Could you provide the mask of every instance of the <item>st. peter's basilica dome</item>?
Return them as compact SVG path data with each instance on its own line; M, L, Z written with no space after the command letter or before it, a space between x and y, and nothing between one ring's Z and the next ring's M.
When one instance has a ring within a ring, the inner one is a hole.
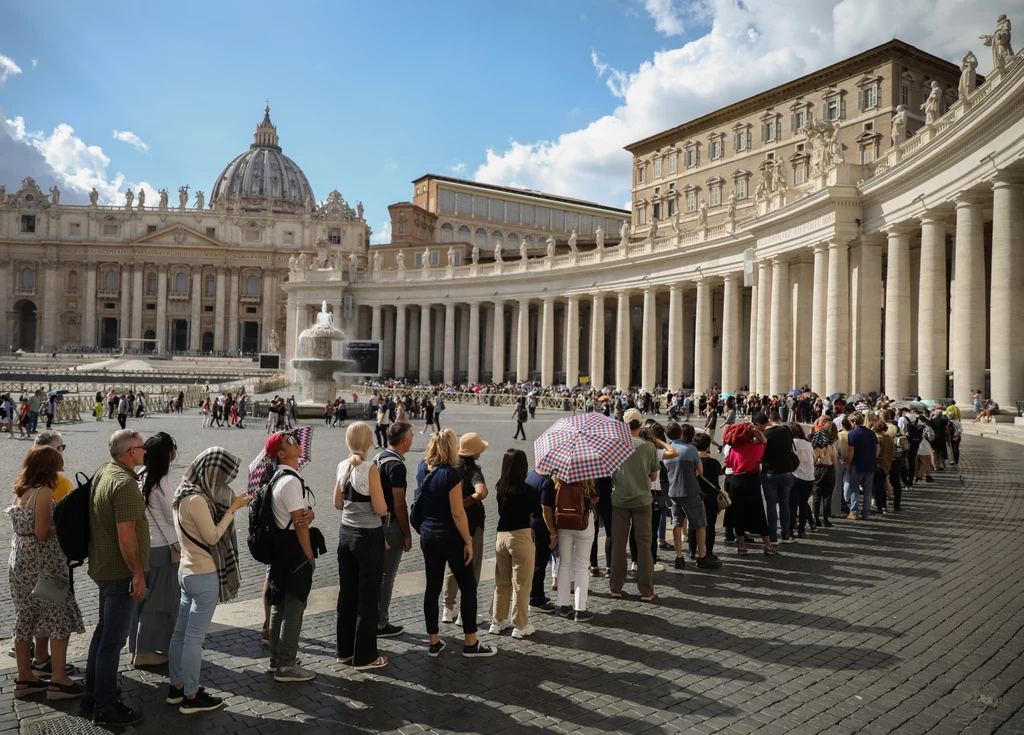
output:
M294 211L312 208L315 201L310 184L299 166L282 152L275 126L271 123L268 106L263 121L257 126L253 143L248 150L235 158L222 170L213 187L211 201L213 208L236 207L247 209L268 209Z

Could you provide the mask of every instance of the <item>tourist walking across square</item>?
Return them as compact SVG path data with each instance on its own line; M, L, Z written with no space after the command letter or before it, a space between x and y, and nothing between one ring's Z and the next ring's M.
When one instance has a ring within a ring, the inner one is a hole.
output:
M84 696L81 705L82 714L92 715L95 724L103 726L125 726L139 723L143 718L143 712L123 704L119 699L118 676L120 652L127 640L134 604L145 599L147 591L145 575L149 570L150 534L143 496L139 489L136 469L144 462L145 444L140 434L134 430L120 429L111 436L107 446L112 460L98 469L92 480L89 502L89 574L99 587L98 620L89 649Z

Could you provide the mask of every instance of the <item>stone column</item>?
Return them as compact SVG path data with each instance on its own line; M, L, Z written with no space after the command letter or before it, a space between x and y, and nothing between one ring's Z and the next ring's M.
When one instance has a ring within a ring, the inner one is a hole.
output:
M261 274L263 293L261 307L261 332L260 347L261 351L267 351L270 336L275 327L276 303L275 295L279 287L278 282L279 275L276 271L269 269L264 269ZM283 336L278 334L279 339Z
M225 290L226 288L226 266L220 265L216 267L216 288L214 322L214 343L213 348L215 352L223 352L225 349L225 303L227 295ZM304 307L299 306L300 309Z
M908 334L915 329L911 321L910 237L906 231L892 229L887 232L887 268L885 284L885 303L884 390L890 399L899 400L909 395L910 381L911 351Z
M792 368L790 381L795 389L811 385L811 352L812 316L815 311L813 299L813 265L802 252L801 259L790 266L790 277L792 296L791 305L791 329L792 341L790 354Z
M682 386L683 361L681 336L682 332L682 293L679 283L674 283L670 285L669 298L668 356L667 377L667 389L674 392L679 390Z
M144 267L142 263L132 263L131 324L130 334L132 338L138 339L142 337L143 332L142 328L143 300L143 285ZM130 346L136 349L140 349L142 345L135 343Z
M751 288L748 351L748 366L749 378L748 387L751 392L756 392L759 378L758 373L758 337L759 315L758 311L760 299L758 285L754 284Z
M828 270L828 279L826 361L825 396L837 392L849 393L849 272L849 250L846 242L833 241L829 243Z
M455 373L457 380L463 371L463 366L465 366L465 370L468 374L469 352L469 328L468 307L464 306L457 306L455 310L456 318L456 323L458 327L456 341L455 364Z
M594 295L592 302L591 315L591 334L589 375L592 387L597 388L602 388L604 384L605 362L605 294L599 293Z
M570 295L567 300L565 322L565 359L566 383L571 389L579 384L580 340L580 318L579 295Z
M541 383L545 387L553 384L555 338L554 340L554 296L547 296L543 299L541 331L541 359L540 363Z
M516 355L516 379L519 384L528 380L529 372L529 299L522 299L519 304Z
M118 284L120 289L120 320L118 334L119 338L131 337L131 303L130 278L131 270L130 265L126 264L121 267ZM125 346L122 342L118 347L122 348Z
M202 281L203 270L202 266L194 266L191 271L192 279L190 301L191 308L189 330L189 350L194 354L200 352L202 330L201 326L203 286ZM266 304L262 307L266 310Z
M455 362L455 321L456 305L448 302L445 306L444 337L443 370L443 378L444 382L450 384L455 382L455 373L456 369Z
M758 263L758 341L755 355L757 362L757 381L755 391L761 395L770 395L772 382L771 369L771 345L775 335L772 331L772 267L769 261L763 260Z
M729 273L724 278L722 345L722 378L721 389L725 392L738 392L741 387L741 360L740 355L742 311L742 273Z
M991 272L990 321L991 338L990 355L991 395L1003 411L1015 409L1015 401L1024 399L1024 297L1024 250L1021 245L1024 234L1024 209L1022 205L1022 189L1019 181L1000 174L994 181Z
M470 302L469 307L468 363L467 372L467 382L471 384L479 383L480 376L480 302Z
M810 389L821 396L827 395L825 391L827 325L827 312L824 307L827 303L829 268L827 243L822 242L814 245L813 284L813 307L811 315L811 378Z
M431 371L431 306L428 304L420 307L419 357L419 382L422 384L429 384Z
M657 355L656 344L660 337L660 332L657 328L656 292L650 285L643 289L643 306L641 348L641 379L642 387L650 391L654 390L656 382L657 368Z
M621 390L628 390L630 381L631 343L631 329L630 292L621 290L618 294L616 353L616 387Z
M400 304L396 306L395 323L394 374L395 378L402 378L406 377L407 367L407 345L406 322L406 307Z
M492 382L497 383L503 382L504 378L505 352L505 335L504 300L495 298L492 319Z
M11 274L10 269L11 261L6 259L0 259L0 352L4 351L10 346L9 335L9 313L14 302L10 298L10 292Z
M382 306L378 304L371 306L371 340L383 340L382 327Z
M236 266L229 267L230 291L230 299L228 307L228 324L227 333L228 343L226 346L226 350L232 353L237 353L239 346L239 341L238 337L239 329L239 323L238 312L240 296L239 289L240 268Z
M851 390L865 393L881 390L881 367L882 341L879 326L882 320L882 250L880 238L876 235L862 236L857 264L855 308L852 313L856 321L852 341L856 359L852 361L855 374L851 381Z
M947 396L946 368L947 364L947 345L946 258L945 237L946 231L945 214L936 212L929 212L921 217L921 256L919 282L918 353L918 394L924 399L937 400Z
M45 260L44 264L44 302L42 312L42 338L41 345L44 350L53 349L59 346L61 340L58 336L58 329L59 313L62 296L58 290L57 268L58 264L56 260Z
M697 280L696 316L694 361L694 392L698 395L712 389L712 290L710 281L705 276Z
M986 284L982 199L976 195L964 194L956 203L956 235L953 266L955 276L952 291L954 329L950 347L954 380L954 400L964 409L971 407L971 389L984 389L987 344L985 324Z
M168 286L167 282L168 266L164 264L158 265L157 282L157 293L156 338L158 346L158 353L165 356L168 352L167 337L168 332L167 327L167 296Z
M771 339L768 346L770 367L770 379L769 390L772 395L786 395L793 386L790 384L791 364L791 300L789 262L780 258L774 258L772 268Z
M97 264L89 262L85 264L84 318L83 345L89 347L97 346L97 323L96 310L97 288Z
M419 370L420 320L420 308L413 307L410 312L408 319L408 337L407 360L406 372L408 377Z
M282 349L286 374L290 380L294 380L297 372L291 365L291 361L296 355L298 336L299 332L298 327L299 308L296 295L293 291L286 294L285 332L283 336ZM190 341L198 342L198 338L194 336L201 331L198 323L193 323L190 327ZM194 278L196 271L192 271ZM201 276L201 267L198 272ZM193 288L193 294L197 293Z
M382 371L391 371L392 376L394 376L395 337L395 321L394 312L390 309L383 312L383 330Z
M682 303L682 320L681 345L683 367L682 372L682 378L683 384L692 386L694 379L695 303L695 298L688 298L686 284L680 284Z

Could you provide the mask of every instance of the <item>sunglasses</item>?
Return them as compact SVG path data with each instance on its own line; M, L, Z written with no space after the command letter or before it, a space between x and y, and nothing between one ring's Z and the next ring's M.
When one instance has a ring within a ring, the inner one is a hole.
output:
M285 440L288 444L295 445L299 444L298 438L292 435L286 435Z

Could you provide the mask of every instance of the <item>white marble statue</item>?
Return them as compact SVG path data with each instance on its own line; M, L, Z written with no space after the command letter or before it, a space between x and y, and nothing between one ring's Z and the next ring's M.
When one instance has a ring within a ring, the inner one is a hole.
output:
M659 224L658 219L652 216L649 230L648 239L652 240L658 236Z
M756 202L760 202L767 201L769 194L769 182L765 172L761 172L763 173L755 191L754 198Z
M268 352L273 353L278 352L280 345L279 337L275 329L272 329L267 341L267 346Z
M189 185L179 187L179 209L183 212L187 207L189 195L188 196Z
M942 91L940 85L937 81L931 81L931 90L925 102L921 105L921 109L925 112L926 120L926 124L930 125L935 123L939 118L941 114L941 107Z
M477 265L479 262L479 249L475 244L471 251L471 261L473 265Z
M832 133L829 139L829 157L832 165L845 162L844 149L840 137L841 121L835 120L832 125ZM775 168L781 171L781 165L777 164ZM785 184L783 181L783 189Z
M304 252L298 256L297 261L297 268L301 271L305 271L309 269L310 262L307 254Z
M60 204L60 189L55 185L50 188L51 200L51 204L55 206Z
M961 73L958 88L958 99L966 99L974 90L976 85L976 71L978 64L978 59L971 51L967 51L962 60L961 69Z
M630 236L630 226L628 222L624 220L621 225L619 230L620 240L620 245L628 244Z
M159 189L159 210L166 211L168 207L168 193L166 189Z
M357 273L358 269L358 255L352 252L349 256L349 280L353 282L356 280Z
M290 271L295 271L297 267L297 258L294 254L289 257L288 263Z
M671 224L674 234L678 235L682 233L681 232L680 214L677 208L670 220Z
M546 249L546 254L548 258L554 257L557 239L555 236L550 236L547 238Z
M596 249L600 250L604 248L604 231L599 225L595 231L595 239Z
M1014 56L1011 44L1011 24L1006 14L998 16L996 29L993 35L983 35L979 37L983 41L984 45L992 47L993 61L993 70L1002 70Z
M382 271L384 264L384 257L380 252L374 254L374 271Z
M577 244L577 233L575 229L572 229L570 235L568 239L568 244L570 251L574 253L578 251Z
M129 188L125 195L125 202L126 200L125 209L127 210L131 210L133 205L134 199L134 194Z
M701 199L699 204L698 213L698 226L702 228L707 227L708 221L708 205L706 200Z
M146 193L144 189L140 189L138 194L137 201L137 209L141 210L145 208Z
M328 311L326 299L322 303L322 307L320 313L317 314L317 324L323 326L332 326L334 322L334 318L333 313Z
M205 197L204 192L200 191L196 191L196 209L201 211L204 209L205 201Z
M732 220L735 218L737 199L737 195L735 190L731 192L727 202L727 210L726 215L727 219Z
M317 239L315 244L316 252L315 261L317 266L322 269L328 267L330 258L330 253L327 240L322 236Z
M90 206L96 206L98 202L99 195L98 191L94 187L89 194Z
M450 246L447 252L447 264L449 267L453 267L455 263L454 264L455 258L455 254L454 247Z
M357 202L357 215L359 220L362 220L364 216L364 208L361 202Z
M396 254L396 265L399 271L404 273L405 269L405 258L404 251L400 250Z
M528 258L528 249L524 238L520 243L519 252L520 250L520 257L522 261L526 261Z
M907 136L907 126L909 114L906 105L900 104L897 108L896 112L893 117L891 131L891 140L894 147L899 145L905 141Z
M503 263L503 247L499 246L494 249L494 259L496 263Z
M423 251L422 258L422 268L427 270L430 266L430 259L431 255L429 247Z

